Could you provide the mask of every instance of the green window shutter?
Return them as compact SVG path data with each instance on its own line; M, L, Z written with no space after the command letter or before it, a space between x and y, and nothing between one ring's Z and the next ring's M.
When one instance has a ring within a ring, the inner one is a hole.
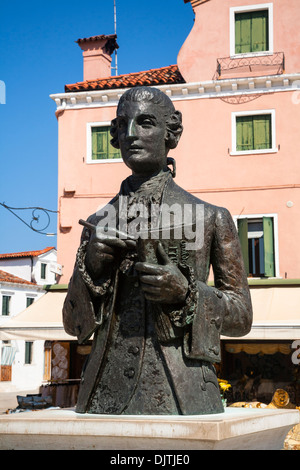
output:
M97 128L93 127L92 130L92 137L91 135L92 141L92 160L96 160L97 158Z
M31 364L32 360L32 350L33 342L26 341L25 344L25 364Z
M261 115L253 117L253 130L254 142L253 149L268 149L272 148L271 124L271 115Z
M46 269L47 265L45 263L41 263L41 279L46 279Z
M114 148L110 143L111 136L110 135L110 126L102 126L100 127L92 127L92 160L109 159L121 158L119 150Z
M236 150L239 151L255 150L264 149L271 149L272 147L271 116L270 113L265 115L247 116L238 116L236 119Z
M2 315L7 315L6 310L6 296L2 296Z
M252 30L251 47L251 51L254 52L266 51L269 49L268 38L269 34L268 33L268 11L266 10L264 11L258 11L252 13Z
M267 51L269 47L268 39L269 35L268 10L238 13L235 14L235 54Z
M107 133L107 127L93 127L92 130L92 160L105 159L109 158L108 157L108 150L107 146L108 142L107 143L108 138Z
M254 146L253 125L253 120L252 116L241 116L236 118L236 151L243 151L252 150Z
M9 296L3 295L2 298L2 315L7 316L10 314L10 303L11 297Z
M240 218L242 219L238 219L238 234L241 246L242 254L244 262L245 269L247 276L249 273L249 262L248 241L248 222L247 218Z
M121 155L120 150L113 147L110 142L110 138L108 147L109 151L109 158L116 159L122 158L121 157Z
M31 298L27 297L26 300L26 307L28 307L34 302L34 298Z
M251 52L251 13L241 13L235 15L235 54L246 53Z
M265 272L265 276L270 277L275 277L274 249L274 245L273 224L273 219L270 217L263 217L264 249L264 260Z

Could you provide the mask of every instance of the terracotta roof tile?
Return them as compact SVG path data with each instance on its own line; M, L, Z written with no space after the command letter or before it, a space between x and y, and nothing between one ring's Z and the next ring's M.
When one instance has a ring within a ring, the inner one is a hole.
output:
M4 271L0 270L0 283L3 282L19 284L34 285L36 285L36 283L28 281L17 276L11 274Z
M140 72L116 76L112 76L105 78L84 81L69 85L65 85L65 92L93 91L97 90L114 89L138 86L152 86L168 84L185 83L184 79L179 70L177 65L172 65L166 67Z
M86 42L95 41L105 39L117 39L117 35L115 34L111 34L113 35L99 35L93 36L86 38L80 38L76 41L75 42L79 44L79 43Z
M193 8L203 3L205 3L210 0L184 0L184 3L191 3L191 4Z
M55 247L47 247L47 248L40 250L23 252L9 253L4 254L0 254L0 260L15 258L22 258L35 257L45 253L53 249L55 249Z

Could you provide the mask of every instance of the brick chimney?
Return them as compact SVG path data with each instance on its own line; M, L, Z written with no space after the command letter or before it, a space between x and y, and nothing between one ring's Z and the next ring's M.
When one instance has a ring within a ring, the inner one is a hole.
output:
M102 35L79 39L76 41L83 52L83 80L94 80L100 78L105 78L111 76L111 63L112 59L111 56L115 50L119 47L116 41L117 37L114 33L114 35Z
M196 7L201 4L206 2L210 0L184 0L184 3L191 3L191 5L194 11L195 11L195 7Z

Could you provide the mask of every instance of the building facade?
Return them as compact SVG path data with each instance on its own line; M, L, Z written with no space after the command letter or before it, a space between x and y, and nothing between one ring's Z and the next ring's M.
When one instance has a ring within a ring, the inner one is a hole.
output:
M78 219L84 219L104 205L119 191L120 183L129 174L118 153L109 145L109 129L119 98L127 88L143 84L158 87L172 99L176 108L182 112L184 131L178 147L169 154L177 163L176 182L194 195L213 204L228 208L234 218L241 242L253 302L254 318L252 331L243 339L223 338L223 356L221 373L231 377L236 384L246 376L249 392L246 398L269 397L275 386L294 387L298 359L292 360L293 346L300 335L299 295L300 287L300 254L298 248L300 225L300 186L299 182L300 162L298 157L297 142L300 113L300 32L298 28L300 13L298 0L280 0L264 3L253 0L185 0L186 8L193 8L195 19L194 26L178 54L177 64L158 69L112 77L109 68L112 54L117 45L115 36L97 36L77 40L83 50L84 78L82 82L66 85L64 92L51 95L57 106L56 113L59 130L59 168L58 183L59 205L58 240L58 262L64 267L60 283L67 284L72 272L81 231ZM299 391L293 388L295 399L300 400Z
M55 284L57 274L56 251L55 247L49 247L42 250L18 253L0 254L0 294L1 304L0 331L8 325L12 319L16 319L18 315L37 301L46 293L45 284ZM11 339L2 339L0 334L0 391L31 390L39 387L44 377L44 359L45 353L44 348L45 340L35 340L34 335L25 335L26 339L22 339L22 334Z
M44 249L24 252L0 254L0 269L23 279L39 285L55 284L57 276L60 272L60 267L57 263L57 251L55 247L48 247Z

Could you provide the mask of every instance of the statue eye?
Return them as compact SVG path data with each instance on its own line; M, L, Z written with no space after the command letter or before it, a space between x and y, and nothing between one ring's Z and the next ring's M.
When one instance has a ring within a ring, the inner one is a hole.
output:
M150 127L155 126L155 122L154 119L148 116L141 116L138 120L138 124L142 126L143 127Z

